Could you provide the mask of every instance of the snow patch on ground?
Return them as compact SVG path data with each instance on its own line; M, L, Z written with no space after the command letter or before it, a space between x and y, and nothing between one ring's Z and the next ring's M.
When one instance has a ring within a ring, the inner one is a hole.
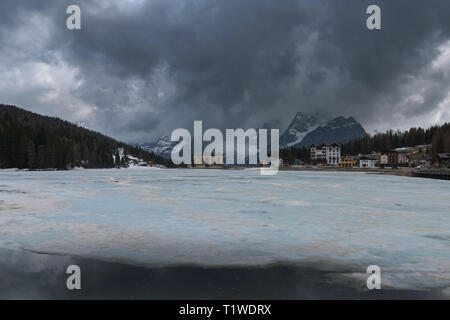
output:
M21 248L33 251L74 255L143 265L196 264L216 266L231 265L257 265L281 262L305 264L319 262L326 271L329 265L342 266L342 277L359 281L367 278L365 271L368 266L374 264L381 266L383 286L395 288L424 289L450 287L450 204L448 200L450 184L446 181L358 173L336 172L281 172L275 177L260 177L258 170L162 170L151 168L134 168L130 170L93 170L42 172L0 171L0 246L7 248Z

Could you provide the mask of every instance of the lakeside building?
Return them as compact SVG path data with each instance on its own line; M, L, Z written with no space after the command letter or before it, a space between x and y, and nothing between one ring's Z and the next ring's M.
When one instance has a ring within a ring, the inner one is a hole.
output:
M327 165L341 165L341 145L335 143L333 144L323 144L318 146L312 145L310 149L310 156L312 161L319 162L326 162Z
M351 168L357 166L358 162L358 161L355 157L351 157L347 156L348 157L344 157L341 161L341 167L346 168Z
M376 159L371 157L361 157L359 160L359 166L362 168L375 168L376 166Z
M193 162L192 166L199 168L205 168L206 166L211 167L211 166L220 167L224 165L224 159L223 155L208 156L198 155L194 155L193 158ZM201 164L197 164L195 163L200 163L201 161Z
M125 157L125 152L123 147L118 147L114 153L112 155L114 164L115 163L117 162L116 155L118 155L118 161L121 162L124 158L127 159L126 155Z
M398 149L396 150L391 150L384 152L381 156L381 160L380 162L382 166L388 165L393 166L408 166L409 164L409 160L408 151L404 150L400 150Z

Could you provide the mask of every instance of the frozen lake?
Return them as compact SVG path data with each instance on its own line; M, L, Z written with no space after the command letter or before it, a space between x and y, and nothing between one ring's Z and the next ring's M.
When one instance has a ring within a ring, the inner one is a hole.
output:
M337 273L340 281L365 281L367 265L379 265L382 269L382 286L404 289L418 289L441 288L447 293L450 283L450 183L445 181L360 173L338 172L280 172L277 176L263 177L255 170L183 170L128 169L124 170L85 170L65 172L36 172L0 171L0 247L124 262L137 265L166 265L194 264L210 266L237 266L264 265L278 262L298 264Z

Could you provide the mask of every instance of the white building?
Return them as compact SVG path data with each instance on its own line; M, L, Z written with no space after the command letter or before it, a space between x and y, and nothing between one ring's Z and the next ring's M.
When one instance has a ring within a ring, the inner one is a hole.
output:
M340 165L341 161L341 145L337 144L322 144L324 145L316 146L312 145L310 150L310 154L311 160L316 161L323 161L330 165Z
M375 168L376 166L376 160L374 158L366 157L361 157L359 160L359 166L362 168Z
M120 160L123 160L121 159L125 156L124 153L124 149L123 147L119 147L118 149L117 147L117 151L119 155Z
M113 158L113 162L115 163L117 162L116 157L117 152L118 154L120 163L125 156L124 152L124 148L122 147L120 147L116 149L116 154L115 152L112 156Z

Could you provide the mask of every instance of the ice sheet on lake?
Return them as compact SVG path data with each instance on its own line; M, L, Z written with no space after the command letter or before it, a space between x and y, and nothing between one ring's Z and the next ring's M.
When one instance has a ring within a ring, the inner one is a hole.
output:
M4 247L98 258L147 265L153 264L256 265L280 262L310 264L325 270L341 271L352 279L367 278L364 273L368 265L376 264L381 267L384 287L413 288L450 287L450 182L444 181L359 173L313 172L280 172L277 176L263 177L255 170L160 170L135 169L131 170L87 170L67 172L28 172L0 171L0 245Z

